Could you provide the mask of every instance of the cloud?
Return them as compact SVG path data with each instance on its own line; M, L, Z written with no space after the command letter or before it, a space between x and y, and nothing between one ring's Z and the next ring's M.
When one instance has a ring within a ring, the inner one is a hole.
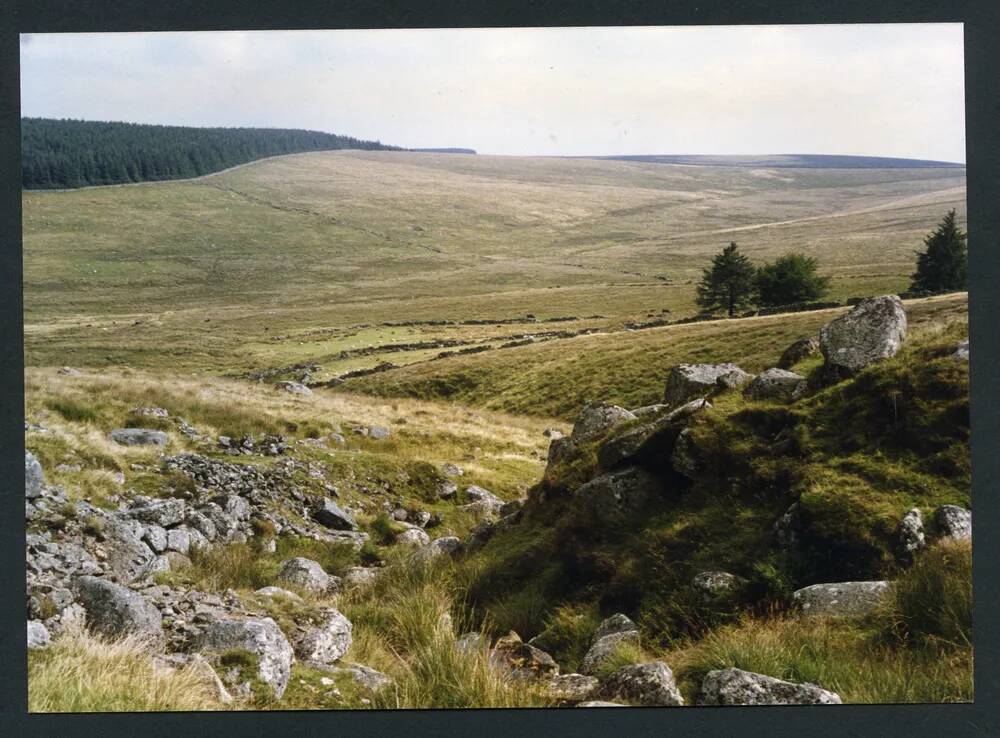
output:
M847 153L964 160L963 50L961 24L885 25L398 30L120 34L47 34L22 37L22 110L25 115L126 120L193 125L251 125L313 128L375 138L405 146L471 146L485 153L524 154L695 153Z

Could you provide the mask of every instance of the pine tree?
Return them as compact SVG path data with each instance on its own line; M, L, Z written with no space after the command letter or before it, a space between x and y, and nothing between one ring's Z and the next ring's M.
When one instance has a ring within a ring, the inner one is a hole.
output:
M720 309L726 310L729 317L733 317L737 309L752 304L755 296L755 280L756 270L748 258L738 252L737 244L733 242L713 259L712 266L704 270L702 279L697 288L697 305L710 312Z
M779 258L773 263L764 265L758 271L755 279L759 297L759 302L762 306L773 307L813 301L820 297L827 291L830 281L828 277L822 277L816 274L817 264L816 259L800 254L792 253Z
M966 289L967 259L967 234L956 225L956 211L952 208L935 230L925 238L925 252L918 252L917 267L910 290L916 293L934 293Z

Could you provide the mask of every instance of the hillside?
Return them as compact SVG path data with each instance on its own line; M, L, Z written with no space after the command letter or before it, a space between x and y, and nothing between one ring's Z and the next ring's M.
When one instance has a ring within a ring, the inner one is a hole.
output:
M963 164L952 162L901 158L841 155L787 154L785 155L753 156L749 155L620 155L589 157L610 160L629 161L697 166L718 166L782 168L891 169L964 168Z
M53 189L191 178L218 171L266 157L308 151L339 149L392 149L378 142L314 131L258 128L205 128L37 118L21 118L22 186L26 189Z
M571 318L543 329L606 330L656 318L675 320L694 314L694 282L713 253L733 239L757 263L794 249L816 257L832 281L830 300L905 290L921 240L950 206L964 219L964 169L771 169L683 166L629 162L392 152L339 151L274 158L200 181L143 187L24 193L26 355L29 365L117 365L236 372L307 363L321 364L319 379L374 366L384 359L401 365L491 339L502 344L541 330L531 319ZM471 321L477 325L443 325L442 321ZM388 345L381 353L360 353Z

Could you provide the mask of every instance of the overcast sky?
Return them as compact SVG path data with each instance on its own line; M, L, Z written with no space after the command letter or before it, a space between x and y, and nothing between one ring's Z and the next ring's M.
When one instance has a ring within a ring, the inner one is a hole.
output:
M961 24L879 25L245 32L117 34L38 34L21 37L22 115L204 126L259 126L313 129L375 139L406 147L471 147L482 153L528 155L821 153L896 156L965 162L963 46Z

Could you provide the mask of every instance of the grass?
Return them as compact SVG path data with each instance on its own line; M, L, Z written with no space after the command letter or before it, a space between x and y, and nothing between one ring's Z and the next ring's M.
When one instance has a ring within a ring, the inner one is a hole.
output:
M46 649L28 653L29 712L125 712L222 710L227 708L218 701L213 686L205 673L194 666L168 672L155 667L145 643L132 637L113 642L102 640L79 631L71 631L64 634Z

